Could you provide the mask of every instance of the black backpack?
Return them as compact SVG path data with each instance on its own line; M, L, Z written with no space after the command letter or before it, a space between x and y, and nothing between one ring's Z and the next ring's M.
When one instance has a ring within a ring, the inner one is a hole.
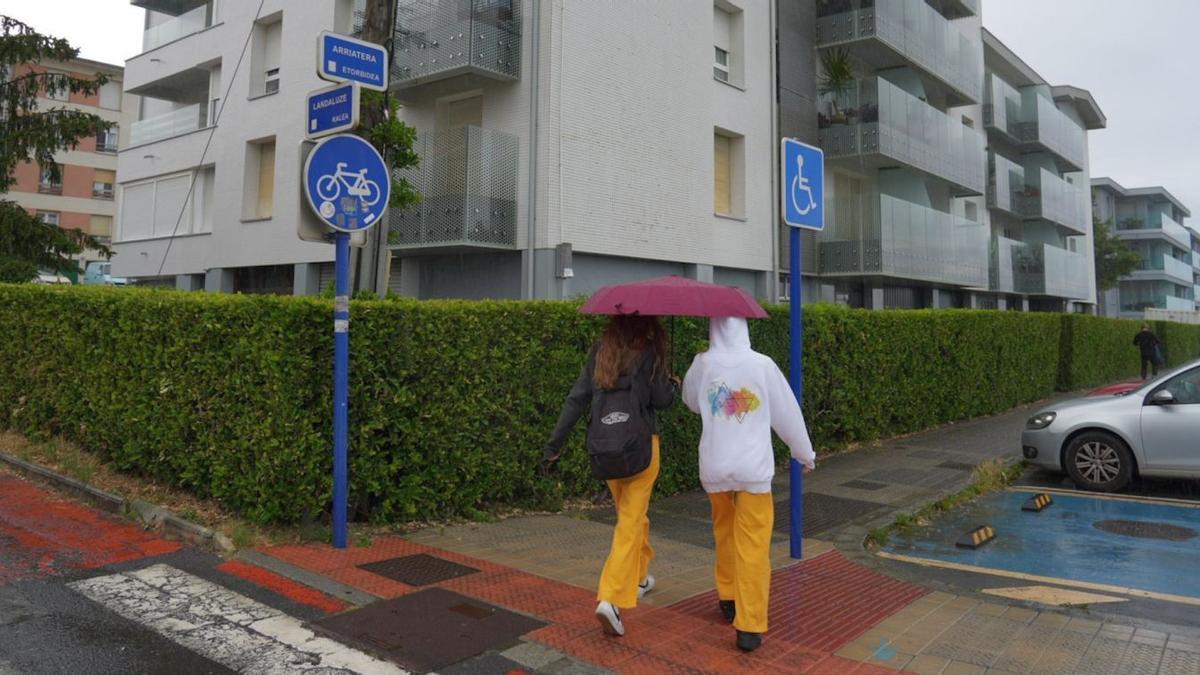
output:
M590 418L587 430L586 444L594 477L604 480L626 478L642 472L650 465L652 458L652 428L647 411L635 383L636 376L621 376L613 389L598 389L593 392Z

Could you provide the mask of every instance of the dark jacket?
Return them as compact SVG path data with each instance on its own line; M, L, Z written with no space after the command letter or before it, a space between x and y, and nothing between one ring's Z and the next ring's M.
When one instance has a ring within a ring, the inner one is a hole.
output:
M1160 341L1154 333L1148 330L1142 330L1133 338L1133 344L1139 347L1140 353L1143 358L1149 359L1153 359L1156 355L1155 349L1160 345Z
M590 351L585 365L569 393L555 427L543 451L543 459L556 460L572 429L580 418L589 412L595 388L594 377L595 363L599 342ZM668 409L677 399L676 385L663 374L654 377L655 360L653 351L647 350L640 361L634 374L633 389L646 410L651 429L656 432L656 422L655 411Z

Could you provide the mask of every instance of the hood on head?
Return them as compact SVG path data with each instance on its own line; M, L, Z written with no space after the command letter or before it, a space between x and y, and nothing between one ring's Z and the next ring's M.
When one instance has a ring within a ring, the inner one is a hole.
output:
M710 324L709 351L726 352L749 351L751 346L747 319L739 317L711 317Z

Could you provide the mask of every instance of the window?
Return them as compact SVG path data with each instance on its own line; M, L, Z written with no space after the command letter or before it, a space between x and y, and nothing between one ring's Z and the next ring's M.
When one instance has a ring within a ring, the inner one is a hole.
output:
M282 34L282 22L280 13L273 18L269 18L255 25L252 39L250 93L251 98L277 93L280 88L281 63L280 58Z
M744 140L742 136L718 129L714 134L714 214L736 218L744 217L745 206L744 183Z
M45 224L55 226L59 226L60 218L60 213L51 211L38 211L36 215L38 220Z
M99 104L101 108L112 110L120 110L121 106L122 90L122 85L121 81L111 80L101 86L99 93Z
M103 153L117 153L119 132L118 127L114 126L106 130L99 132L96 137L96 151Z
M96 169L94 174L93 185L93 197L105 199L112 199L114 195L115 172L108 170Z
M715 57L713 71L715 78L723 82L729 82L729 52L721 47L715 46Z
M63 72L47 70L47 74L45 79L46 87L46 96L52 100L59 101L68 101L70 93L69 88L69 76Z
M274 138L262 141L248 143L246 152L243 211L243 219L248 220L266 219L273 217L273 207L276 147Z
M1200 369L1194 369L1176 376L1167 382L1162 388L1170 392L1174 397L1175 404L1182 405L1195 405L1200 404Z
M113 221L112 216L94 215L90 215L90 226L89 231L93 236L111 238Z
M38 190L40 193L53 194L62 194L62 169L61 165L55 165L52 167L45 167L41 170Z

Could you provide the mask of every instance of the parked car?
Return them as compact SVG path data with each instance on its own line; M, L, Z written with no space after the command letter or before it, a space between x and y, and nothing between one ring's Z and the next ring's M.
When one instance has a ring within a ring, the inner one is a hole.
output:
M1107 492L1122 490L1136 475L1155 477L1200 478L1200 375L1200 361L1195 361L1121 393L1070 400L1044 408L1028 420L1022 436L1023 456L1036 466L1068 474L1076 484L1085 489Z
M84 285L114 285L123 286L131 283L125 278L111 276L111 262L101 261L89 262L86 267L83 282Z

